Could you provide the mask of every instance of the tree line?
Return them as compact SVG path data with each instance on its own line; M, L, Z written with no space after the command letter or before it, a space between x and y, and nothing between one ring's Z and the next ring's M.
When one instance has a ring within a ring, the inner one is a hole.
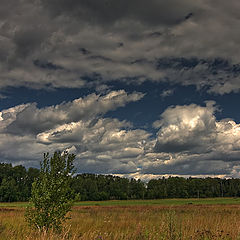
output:
M75 194L78 194L79 200L83 201L88 200L103 200L126 199L149 199L172 198L195 198L218 197L240 197L240 179L236 178L227 179L213 178L192 178L174 177L153 179L146 183L140 180L124 178L112 175L107 175L89 174L85 173L83 174L74 175L71 180L71 187ZM31 195L32 184L39 176L39 169L33 168L26 169L23 165L12 166L12 164L4 163L0 163L0 202L24 201L28 201Z

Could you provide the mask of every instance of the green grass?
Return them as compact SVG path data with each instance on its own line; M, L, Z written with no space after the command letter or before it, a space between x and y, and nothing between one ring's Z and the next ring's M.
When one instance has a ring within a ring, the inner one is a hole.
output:
M240 204L240 198L204 198L200 199L194 198L196 199L169 199L147 200L121 200L99 201L83 201L77 202L73 205L78 206L132 206L145 205L149 206L154 205L177 206L182 205L199 205L226 204L231 205ZM14 202L12 203L0 203L0 207L7 207L12 208L23 207L27 207L29 204L26 202Z
M206 205L213 204L240 204L240 198L207 198L205 199L168 199L148 200L121 200L101 201L89 201L77 202L76 201L75 206L129 206L134 205L132 206L141 205L165 205L169 206L173 205L188 205L192 204L197 205L203 205L208 204Z
M3 207L16 208L20 208L29 206L29 203L27 202L0 202L0 208Z

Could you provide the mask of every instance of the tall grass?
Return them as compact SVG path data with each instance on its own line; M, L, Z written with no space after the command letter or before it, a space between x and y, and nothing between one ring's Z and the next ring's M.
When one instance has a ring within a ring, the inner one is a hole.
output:
M173 207L165 206L114 206L110 207L104 206L87 206L83 207L79 206L74 207L71 213L71 220L68 221L66 227L61 235L57 235L53 232L44 233L35 232L28 228L24 220L24 209L11 208L4 208L0 209L0 240L21 240L26 239L31 240L35 239L44 240L61 240L70 239L93 240L187 240L206 240L210 239L219 240L217 239L235 240L240 239L240 205L182 205Z

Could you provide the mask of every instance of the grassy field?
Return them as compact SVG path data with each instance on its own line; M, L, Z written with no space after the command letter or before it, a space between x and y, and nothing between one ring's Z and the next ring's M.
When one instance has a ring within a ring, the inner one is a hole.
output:
M195 204L199 205L204 204L204 205L215 204L229 204L231 205L240 204L240 198L208 198L204 199L168 199L148 200L122 200L102 201L90 201L78 202L74 204L77 206L126 206L145 205L149 206L154 205L164 205L171 206L180 205L184 205L189 204L187 205Z
M70 213L71 218L67 223L64 232L62 236L58 236L52 233L47 234L40 234L31 230L24 221L24 214L26 203L0 203L0 240L41 239L41 240L66 239L97 240L175 240L180 239L184 240L233 239L240 239L240 200L232 198L220 198L218 199L180 199L140 201L115 201L93 202L77 202Z
M210 205L214 204L214 205L218 204L233 205L240 205L240 198L198 198L200 199L194 198L196 199L168 199L146 200L121 200L99 201L85 201L77 202L76 201L75 206L140 206L145 205L149 206L154 205L174 206L179 205ZM14 202L10 203L0 203L0 207L5 207L16 208L27 207L29 203L25 202Z

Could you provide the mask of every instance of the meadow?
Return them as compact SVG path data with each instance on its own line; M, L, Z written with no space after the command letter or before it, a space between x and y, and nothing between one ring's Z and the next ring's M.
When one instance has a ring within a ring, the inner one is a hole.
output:
M174 199L152 200L107 201L97 202L77 202L70 213L71 219L68 220L61 236L51 232L47 234L33 231L29 228L24 220L24 213L27 203L0 203L0 240L6 240L40 239L44 240L72 239L91 240L173 240L181 239L183 240L234 239L240 239L240 198L216 198L214 199Z

